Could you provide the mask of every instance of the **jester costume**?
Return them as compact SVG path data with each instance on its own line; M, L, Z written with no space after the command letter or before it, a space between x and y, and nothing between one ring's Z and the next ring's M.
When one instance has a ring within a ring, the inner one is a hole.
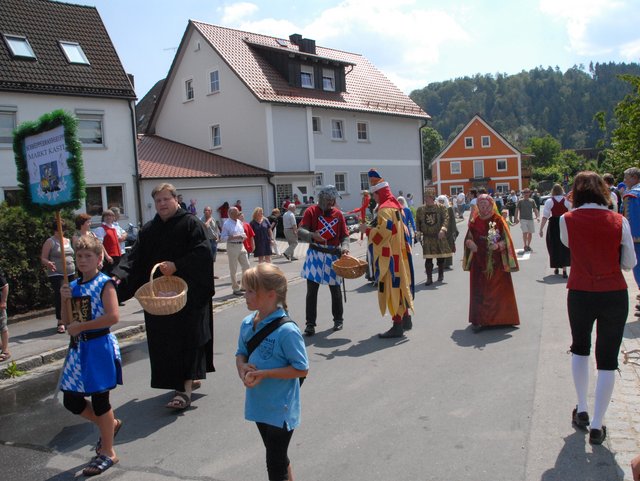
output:
M402 219L402 207L392 194L387 183L372 169L369 173L369 180L372 192L378 204L377 219L375 225L367 230L369 255L373 261L374 278L378 283L378 301L381 314L385 315L387 308L392 317L393 325L390 330L378 335L383 338L398 337L403 336L403 331L411 329L412 323L410 314L413 310L414 284L414 275L411 250L411 240Z
M475 209L470 220L465 242L463 265L464 270L470 271L470 294L469 321L473 326L514 325L519 325L519 315L511 276L511 272L516 272L519 268L509 229L503 217L498 213L493 200L490 196L484 194L478 197L478 206L482 202L490 202L492 209L488 218L481 218L479 209ZM470 240L477 245L477 252L473 253L466 243ZM494 250L489 249L491 244L498 244L498 249Z
M315 330L317 315L317 295L320 284L328 285L331 293L334 332L343 328L343 306L340 288L343 279L338 276L333 268L333 262L349 250L349 234L345 219L341 211L335 208L335 201L338 194L334 186L327 186L320 190L318 204L312 205L306 209L299 227L299 237L310 242L300 276L307 280L306 309L306 322L305 335L310 336L315 335Z

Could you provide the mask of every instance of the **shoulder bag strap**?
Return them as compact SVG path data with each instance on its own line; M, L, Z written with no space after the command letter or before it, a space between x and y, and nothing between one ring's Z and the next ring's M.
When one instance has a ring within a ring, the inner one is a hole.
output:
M262 341L278 328L284 324L288 322L295 322L285 315L280 318L274 320L259 330L247 343L247 351L248 349L247 359L251 356L252 352L260 345Z

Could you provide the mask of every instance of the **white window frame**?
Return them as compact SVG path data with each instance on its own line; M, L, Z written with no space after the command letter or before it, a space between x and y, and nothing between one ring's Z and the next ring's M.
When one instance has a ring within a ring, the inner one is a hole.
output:
M17 106L6 106L0 105L0 116L4 117L11 118L13 126L12 126L8 136L7 137L8 142L3 142L0 136L0 147L12 148L13 142L13 137L12 132L17 126Z
M346 172L335 172L334 175L334 185L339 193L347 193L348 179L348 173ZM343 176L342 182L337 179L339 176Z
M312 128L313 132L317 134L321 134L322 132L322 125L321 118L318 116L312 116Z
M316 188L323 187L324 185L324 176L322 172L316 172L314 175L314 185Z
M322 68L322 84L323 90L328 91L335 91L335 70L328 68Z
M362 191L369 190L370 186L369 185L369 181L368 172L360 172L360 190Z
M94 184L85 186L87 189L91 189L100 188L101 198L101 211L97 213L91 214L90 213L89 209L87 209L87 205L88 195L84 202L84 206L85 212L90 214L95 218L100 218L103 211L110 207L109 205L107 191L108 188L117 187L121 189L122 205L119 207L122 207L121 211L123 218L128 218L129 213L126 210L125 206L127 205L126 200L126 190L125 185L121 184Z
M106 146L105 135L105 112L100 110L90 110L76 109L75 114L78 120L78 136L83 148L103 148ZM92 122L99 121L101 136L101 142L86 142L80 139L80 128L83 121Z
M345 122L341 119L331 119L331 137L333 141L345 141L345 133L344 126ZM336 133L340 132L340 137L336 137Z
M506 158L500 158L496 159L496 170L499 172L504 172L508 170L508 162ZM503 162L504 162L504 168L500 168L500 163Z
M470 149L474 148L474 141L473 137L465 137L464 140L465 149Z
M218 68L214 68L209 71L207 76L208 94L216 94L220 92L220 73ZM211 77L215 74L216 78L215 80Z
M503 183L496 183L496 193L503 194L509 194L510 190L510 184L507 182Z
M304 88L311 89L315 88L314 74L314 70L312 66L306 65L301 65L300 77L301 87Z
M482 148L490 148L491 146L491 137L489 136L481 136L481 144ZM485 145L485 140L487 141Z
M211 148L212 150L221 148L222 146L221 133L221 129L220 124L215 124L210 126L210 130Z
M36 59L36 56L27 38L23 36L15 35L11 35L3 34L6 43L13 57L24 58L29 58Z
M450 196L457 196L459 193L464 191L464 186L460 185L451 185L450 188Z
M484 178L484 160L474 160L474 166L473 177L476 178ZM477 168L478 164L481 168L480 167L481 173L481 175L477 175L478 168L477 170Z
M370 142L369 127L369 122L367 121L357 121L356 124L357 138L358 142ZM361 131L360 127L364 125L364 131ZM364 134L364 136L361 135Z
M450 174L453 175L457 175L461 174L461 162L459 161L451 161L450 164ZM457 169L454 169L454 166L457 166Z
M68 41L64 41L60 40L59 44L68 62L72 64L78 64L91 65L85 54L82 48L79 43L75 42Z
M193 101L195 97L195 95L193 83L193 78L189 78L184 80L184 101L187 102Z

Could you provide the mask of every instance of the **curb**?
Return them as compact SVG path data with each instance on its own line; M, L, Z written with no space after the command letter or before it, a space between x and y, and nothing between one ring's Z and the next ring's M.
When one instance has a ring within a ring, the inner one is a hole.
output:
M42 354L32 356L15 361L15 369L24 372L29 371L65 358L69 347L62 347L45 352ZM130 338L141 333L145 332L145 324L138 324L140 325L130 326L112 332L118 340L122 340ZM7 379L11 379L11 377L7 372L8 365L0 373L0 380Z

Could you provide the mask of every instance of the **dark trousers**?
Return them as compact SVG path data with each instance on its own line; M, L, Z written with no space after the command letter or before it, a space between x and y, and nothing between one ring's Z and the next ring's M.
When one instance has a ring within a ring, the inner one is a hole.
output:
M82 413L86 407L87 402L84 395L79 393L63 392L63 404L65 408L77 416ZM104 391L104 392L93 394L91 396L93 410L96 416L100 416L106 413L111 409L109 391Z
M257 426L266 449L266 461L269 481L286 481L289 479L288 474L288 467L290 463L287 453L290 441L293 434L293 430L289 431L284 427L280 428L263 423L257 422Z
M569 318L572 336L571 352L577 355L586 356L590 354L593 324L597 321L596 330L596 346L595 351L597 370L618 370L618 355L628 314L628 291L624 290L603 292L596 292L569 290L567 301Z
M49 276L48 278L52 289L54 293L54 299L55 311L56 319L60 322L62 318L61 311L62 302L61 300L60 289L62 286L64 278L61 274L56 276ZM68 275L67 279L69 283L75 278L75 275Z
M318 291L320 284L309 280L307 280L306 309L306 323L316 326L317 312L317 301ZM333 321L343 321L343 306L340 285L328 285L331 294L332 308Z

